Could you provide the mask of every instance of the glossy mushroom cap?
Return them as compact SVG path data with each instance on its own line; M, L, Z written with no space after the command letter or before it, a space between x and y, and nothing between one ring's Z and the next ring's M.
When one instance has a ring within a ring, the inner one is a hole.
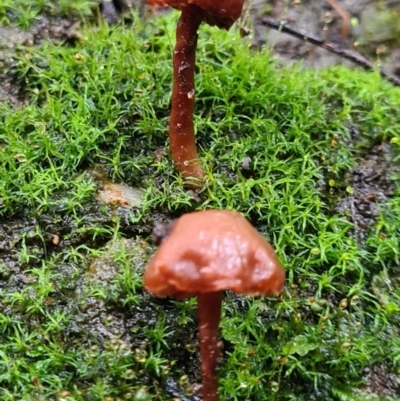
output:
M146 2L149 6L162 7L169 6L179 10L188 5L194 5L205 11L204 19L208 24L217 26L220 28L229 29L233 24L241 15L244 2L244 0L146 0Z
M144 284L146 289L159 296L170 296L180 299L203 293L217 292L226 289L239 293L258 296L265 295L277 295L282 289L285 279L285 272L272 247L251 225L247 220L238 213L230 211L207 210L184 215L178 219L169 235L161 244L156 253L148 265L144 278Z

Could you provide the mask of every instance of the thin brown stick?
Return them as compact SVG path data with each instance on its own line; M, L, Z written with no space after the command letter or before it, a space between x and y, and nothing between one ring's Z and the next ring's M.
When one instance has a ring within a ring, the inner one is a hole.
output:
M197 31L203 19L204 15L203 11L198 7L194 5L189 5L182 8L182 13L178 23L176 35L176 43L173 56L173 70L174 74L173 83L171 117L170 116L169 132L171 152L176 168L180 171L185 178L190 178L201 179L204 175L203 169L198 157L195 140L195 133L193 119L195 96L194 74L195 68L197 40L198 36Z
M222 292L200 294L197 296L198 306L198 311L200 346L200 350L202 362L203 388L202 389L203 401L219 401L218 390L218 382L216 369L218 357L220 352L218 344L218 329L220 320L222 299Z
M336 46L332 43L326 42L318 38L308 35L302 33L281 23L264 18L260 21L262 25L267 26L271 28L290 35L304 41L325 49L364 68L366 70L375 70L379 71L380 75L396 86L400 86L400 79L381 70L376 68L373 63L360 54L350 50L342 49Z

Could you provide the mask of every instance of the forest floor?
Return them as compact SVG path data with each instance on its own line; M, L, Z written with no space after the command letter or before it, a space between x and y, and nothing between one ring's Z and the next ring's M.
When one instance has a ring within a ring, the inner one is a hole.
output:
M143 400L196 399L196 384L200 379L195 299L182 302L155 298L143 290L142 273L155 248L149 243L153 225L167 222L187 211L225 207L242 212L275 247L287 270L287 286L279 299L254 299L228 293L224 301L221 337L224 346L219 379L222 400L395 400L400 398L400 276L399 272L400 180L400 91L374 71L365 72L329 52L263 26L262 19L281 21L305 34L323 38L341 48L358 51L392 75L400 73L400 2L338 0L334 3L350 14L348 32L343 36L343 20L331 1L255 2L239 23L242 31L223 32L204 26L200 33L197 82L196 123L200 155L206 171L207 185L197 194L185 190L170 161L166 131L171 89L171 56L177 12L155 18L153 10L142 10L142 19L126 12L124 24L110 4L73 0L48 3L38 0L5 0L0 6L0 399L5 400Z

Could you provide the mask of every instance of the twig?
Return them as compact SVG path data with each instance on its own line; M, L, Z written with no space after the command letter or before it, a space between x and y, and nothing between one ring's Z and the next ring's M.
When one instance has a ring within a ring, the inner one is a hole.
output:
M260 22L263 25L268 27L290 35L297 38L314 45L320 47L354 63L359 65L367 70L376 70L373 63L358 53L350 50L342 49L333 44L312 36L304 34L279 22L263 18ZM379 69L378 70L380 75L396 86L400 86L400 79Z

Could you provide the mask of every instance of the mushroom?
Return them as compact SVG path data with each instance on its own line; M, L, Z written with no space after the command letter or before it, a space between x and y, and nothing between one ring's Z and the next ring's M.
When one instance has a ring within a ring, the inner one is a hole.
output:
M219 353L218 340L218 328L220 319L223 290L229 289L237 293L258 296L269 296L279 294L285 281L285 272L272 247L251 225L248 221L237 212L220 210L208 210L186 214L175 221L167 236L162 239L159 247L147 267L144 277L144 285L147 290L160 297L170 296L180 300L197 295L198 309L198 319L203 381L203 401L218 401L216 366Z
M175 48L173 54L173 61L174 79L172 95L172 104L169 131L171 154L177 169L181 172L184 178L195 178L192 187L198 187L204 175L203 169L197 153L193 117L195 98L194 73L195 65L195 56L197 44L197 31L202 21L228 30L241 14L244 0L145 0L149 6L163 7L168 6L181 10L181 15L177 27Z

